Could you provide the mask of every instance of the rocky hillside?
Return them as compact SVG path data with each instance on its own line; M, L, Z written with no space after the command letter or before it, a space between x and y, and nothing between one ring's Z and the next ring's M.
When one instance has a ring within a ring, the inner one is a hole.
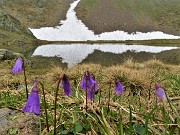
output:
M77 14L78 18L82 20L82 22L86 24L90 29L94 31L98 34L104 32L108 32L116 30L123 30L129 33L135 32L138 31L142 32L157 31L162 31L169 34L180 35L180 0L81 0L76 9Z
M45 26L54 26L59 25L60 20L62 20L66 18L66 13L69 8L70 4L73 0L32 0L28 1L16 0L11 1L7 0L0 0L0 45L3 44L1 45L17 44L30 43L34 42L35 37L31 33L28 28L39 28Z
M0 4L0 9L17 19L24 25L28 27L37 28L39 28L45 26L54 26L59 24L60 20L62 20L66 18L66 13L69 8L70 4L73 0L23 0L15 0L11 1L7 0L0 0L2 4Z
M30 42L32 42L35 38L29 29L20 23L21 22L12 16L4 12L0 12L0 43L6 45L21 43L21 44L27 42L25 43Z
M17 19L10 15L4 12L1 12L0 15L0 28L3 30L12 32L16 32L16 33L28 35L33 37L33 36L29 29L21 24Z

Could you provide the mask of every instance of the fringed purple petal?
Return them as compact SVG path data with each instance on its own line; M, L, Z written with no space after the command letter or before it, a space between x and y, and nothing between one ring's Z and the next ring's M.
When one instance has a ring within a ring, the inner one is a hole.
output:
M96 81L94 81L94 90L96 91L98 89L98 85Z
M62 83L65 95L70 96L72 93L72 91L70 87L70 82L68 81L62 81Z
M12 71L13 74L17 74L22 72L23 68L23 63L22 58L19 57L16 61L11 71Z
M122 85L119 81L115 81L115 85L116 89L115 94L122 94L124 91L124 89Z
M40 102L38 92L38 88L37 87L33 87L27 101L25 105L23 106L22 111L25 112L33 113L37 115L40 115Z
M156 96L158 100L158 102L165 100L166 100L166 95L164 91L160 86L161 85L157 84L155 85L156 91Z
M61 85L63 86L64 91L65 95L70 96L72 93L72 91L70 87L70 83L67 76L64 74L63 76Z
M155 85L156 90L157 89L161 88L159 84L157 82Z
M81 89L86 90L86 76L85 73L80 83L80 85Z
M94 99L94 91L90 89L89 88L87 96L89 100L93 101Z

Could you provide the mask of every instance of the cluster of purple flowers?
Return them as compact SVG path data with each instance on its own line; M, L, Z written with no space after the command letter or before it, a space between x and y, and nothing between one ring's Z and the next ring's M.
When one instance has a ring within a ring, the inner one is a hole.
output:
M84 74L82 78L82 82L81 80L80 85L81 89L86 90L87 90L87 94L88 100L89 98L92 102L94 99L94 94L96 90L97 92L98 86L97 82L93 78L90 73L91 72L87 71L85 72L84 73Z
M38 115L40 114L40 102L38 92L38 80L36 79L34 83L34 85L27 100L27 102L22 109L23 112L29 112ZM92 76L89 71L85 71L81 81L80 84L80 88L87 92L87 98L92 101L94 100L95 94L98 90L98 84L95 79L96 78ZM70 83L68 78L66 74L64 74L62 78L62 83L59 85L62 86L64 90L64 94L67 96L71 96L72 95L72 91L70 87ZM155 85L156 93L157 100L160 102L161 101L166 100L166 95L164 91L157 82ZM23 61L21 57L16 60L15 64L11 70L13 74L21 73L23 69ZM124 92L124 88L118 79L115 82L115 93L116 95L121 94Z

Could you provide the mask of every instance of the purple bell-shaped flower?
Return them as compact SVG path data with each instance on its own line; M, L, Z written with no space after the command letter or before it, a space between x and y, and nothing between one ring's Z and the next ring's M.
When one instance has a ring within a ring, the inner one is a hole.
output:
M116 89L115 94L122 94L124 91L124 89L122 85L119 81L120 80L116 80L115 83L115 91Z
M164 88L160 88L162 87L157 83L155 85L156 93L157 101L160 102L166 100L166 95L163 89Z
M94 90L89 89L87 94L87 98L92 101L94 100Z
M17 58L17 59L11 71L12 71L13 74L17 74L22 72L23 68L23 61L21 57Z
M37 115L40 115L40 101L38 93L38 89L37 85L38 81L36 80L35 79L34 85L29 96L25 105L23 106L22 111L25 112L33 113Z
M80 87L84 90L89 89L94 90L92 89L97 90L98 88L98 84L97 83L90 74L89 71L86 71L84 74L84 75L81 82L80 83Z
M68 79L67 75L64 74L62 80L62 84L64 91L65 95L70 96L72 93L72 91L70 87L70 83Z

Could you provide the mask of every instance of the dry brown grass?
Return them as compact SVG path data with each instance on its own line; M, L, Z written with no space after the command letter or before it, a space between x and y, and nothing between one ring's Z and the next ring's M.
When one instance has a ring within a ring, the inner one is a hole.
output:
M56 87L56 85L58 78L64 74L64 73L68 75L72 83L76 82L77 84L76 85L80 82L83 75L86 70L89 70L92 75L96 78L97 82L99 82L99 88L102 89L108 89L109 85L107 84L110 82L114 83L116 79L120 80L124 86L128 89L132 91L138 92L143 90L144 94L146 95L148 90L154 88L154 87L153 83L151 86L151 83L160 82L162 86L167 86L167 90L170 85L168 81L169 80L166 80L165 76L169 74L180 75L180 66L178 65L169 65L165 64L158 60L151 60L144 63L137 63L132 60L133 59L127 59L123 64L115 66L108 67L104 67L100 65L94 64L87 64L77 65L70 69L64 69L60 67L54 66L51 67L50 70L43 74L33 71L33 73L29 67L28 66L27 73L28 83L30 86L33 82L32 81L35 77L39 77L42 81L46 83L48 87ZM1 70L0 71L1 78L0 79L1 83L0 85L0 89L2 89L12 87L9 89L13 89L13 85L16 83L20 83L20 85L24 85L24 81L23 76L22 74L16 75L9 74L14 61L6 61L0 63Z

